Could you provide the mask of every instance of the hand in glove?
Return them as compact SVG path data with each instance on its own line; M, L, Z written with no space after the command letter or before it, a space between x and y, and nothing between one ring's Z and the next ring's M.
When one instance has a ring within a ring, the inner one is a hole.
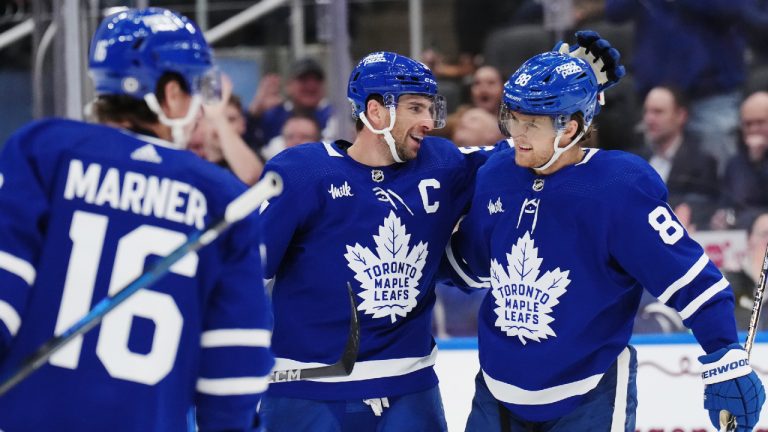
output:
M580 31L576 33L577 46L572 48L567 44L561 42L556 45L554 49L555 51L585 60L592 68L598 80L599 90L601 92L617 83L626 73L625 67L620 64L620 55L619 51L612 47L606 39L601 38L599 34L593 31L588 30L584 31Z
M738 344L732 344L727 347L721 349L710 354L699 357L699 361L703 364L702 378L705 385L704 406L709 412L709 416L712 423L716 428L720 429L720 410L726 410L736 417L737 432L749 432L757 425L761 409L765 401L765 391L763 385L755 372L751 369L746 351Z

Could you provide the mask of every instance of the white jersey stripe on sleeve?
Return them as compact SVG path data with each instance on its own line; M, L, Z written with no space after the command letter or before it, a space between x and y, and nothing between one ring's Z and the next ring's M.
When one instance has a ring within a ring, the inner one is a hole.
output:
M626 413L628 392L630 369L630 362L631 354L629 348L625 348L618 357L617 362L617 368L616 387L613 414L610 432L625 432L626 428Z
M474 288L490 288L490 278L486 281L481 280L479 281L472 278L462 269L458 262L456 257L453 252L450 240L446 248L446 255L451 266L453 270L464 282L468 286Z
M8 303L4 301L0 300L0 320L8 329L12 337L17 333L21 323L21 319L16 310Z
M437 354L437 347L434 347L430 355L422 357L399 358L384 360L372 360L359 362L355 363L352 373L348 376L333 377L327 378L308 379L307 381L328 382L346 382L357 381L405 375L434 365ZM275 358L276 363L273 370L303 369L322 366L327 366L327 364L312 362L313 363L301 362L285 358Z
M255 329L218 329L203 332L201 338L201 347L208 348L234 346L259 347L269 347L271 339L271 332L267 330Z
M268 377L254 377L222 378L215 379L199 378L197 381L196 390L201 393L218 396L226 396L252 394L262 393L267 389L268 383Z
M596 387L604 374L597 374L578 381L568 383L538 390L527 390L495 379L491 377L483 369L483 376L486 384L492 395L497 399L503 402L520 405L542 405L554 403L571 397L585 394Z
M36 277L36 272L34 267L28 262L15 256L0 250L0 269L3 269L20 277L29 285L33 285Z
M689 303L680 313L681 318L684 320L691 316L708 300L721 291L729 286L728 281L723 277L721 280L714 284Z
M666 304L669 299L678 291L690 283L705 267L709 261L708 256L704 253L694 265L680 278L671 284L658 298L659 301Z

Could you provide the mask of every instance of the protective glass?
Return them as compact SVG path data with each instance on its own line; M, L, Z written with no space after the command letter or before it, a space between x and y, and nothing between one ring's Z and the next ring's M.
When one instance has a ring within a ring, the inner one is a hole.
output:
M194 78L192 94L199 94L201 97L204 104L213 104L221 101L222 93L222 82L220 70L216 67L212 67L202 74L198 75Z
M521 119L518 113L509 109L506 105L502 105L499 115L499 127L502 133L509 137L515 137L524 135L529 139L536 140L542 138L547 138L555 136L554 120L547 116L536 116L535 118Z
M430 101L426 109L434 123L433 125L433 129L439 129L445 127L447 115L447 106L444 96L437 94L433 95L423 94L418 94L418 96L422 96ZM390 106L394 105L394 98L390 95L385 96L385 105ZM406 106L406 109L412 109L416 110L417 106ZM414 114L419 115L420 113L414 111ZM400 96L406 96L404 94Z

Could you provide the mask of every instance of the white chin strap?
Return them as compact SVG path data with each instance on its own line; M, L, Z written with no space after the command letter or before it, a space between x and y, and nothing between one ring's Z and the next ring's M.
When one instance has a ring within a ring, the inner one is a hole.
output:
M585 132L584 130L576 136L572 142L565 147L559 149L559 144L564 132L561 128L558 132L554 140L553 145L554 152L552 156L547 163L541 166L534 168L534 170L540 172L545 170L555 163L560 156L568 150L578 143L583 136Z
M364 112L359 114L359 118L368 129L375 134L383 135L383 136L396 163L404 163L405 161L401 159L397 153L394 139L390 132L393 128L395 123L396 109L394 106L390 106L389 109L390 122L389 126L383 129L375 129L368 120Z
M166 116L159 103L154 93L149 93L144 96L144 99L150 109L157 115L160 122L161 123L171 128L172 137L174 146L179 149L186 148L189 138L188 133L184 131L186 126L195 120L202 104L202 99L200 95L194 95L192 96L189 108L185 116L181 118L170 119Z

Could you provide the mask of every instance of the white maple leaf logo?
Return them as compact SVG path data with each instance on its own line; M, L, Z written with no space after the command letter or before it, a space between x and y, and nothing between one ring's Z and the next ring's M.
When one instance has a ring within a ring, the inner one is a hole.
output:
M570 282L569 271L563 271L558 268L547 272L538 279L539 271L542 260L538 255L538 251L528 231L511 247L511 253L506 254L508 266L506 270L496 259L492 259L490 272L492 291L497 306L494 310L498 316L495 325L512 337L518 337L521 343L525 345L528 339L538 342L551 336L557 337L549 324L555 320L549 315L559 302L559 297L564 294Z
M356 243L354 247L347 245L345 257L349 266L356 274L355 278L364 290L358 295L364 300L357 309L376 318L389 316L393 324L400 317L405 317L417 304L416 298L419 293L417 288L428 253L428 243L420 242L411 249L409 244L411 235L391 210L389 215L373 237L376 247L376 255L368 248Z

